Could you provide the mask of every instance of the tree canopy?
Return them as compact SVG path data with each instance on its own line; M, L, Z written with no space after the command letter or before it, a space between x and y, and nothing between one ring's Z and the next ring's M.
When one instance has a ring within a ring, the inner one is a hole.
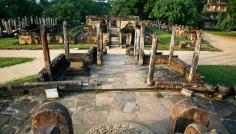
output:
M228 0L227 9L227 11L233 20L236 21L236 0Z
M186 0L159 0L157 1L156 1L151 13L149 17L154 18L158 19L156 20L166 21L170 24L177 24L192 25L196 25L201 19L201 13L199 13L195 7L195 5L192 1Z

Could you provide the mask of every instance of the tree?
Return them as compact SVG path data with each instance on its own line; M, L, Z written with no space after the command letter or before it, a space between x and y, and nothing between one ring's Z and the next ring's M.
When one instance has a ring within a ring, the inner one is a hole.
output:
M217 19L217 23L215 27L215 28L219 30L229 30L229 31L233 29L234 27L234 23L232 18L230 17L228 13L223 11L224 12L220 12L217 16L218 20Z
M147 1L145 0L115 0L115 2L113 3L111 11L108 13L111 15L120 15L118 16L134 15L139 16L141 20L148 19L148 13L143 11L146 9L144 9L144 5L145 5Z
M227 7L227 11L233 20L236 21L236 0L228 0Z
M188 0L159 0L157 1L156 1L151 13L149 16L151 18L156 18L156 20L160 20L163 22L167 21L169 25L170 24L179 24L188 25L192 26L197 25L198 21L199 23L201 19L201 13L198 13L193 2Z

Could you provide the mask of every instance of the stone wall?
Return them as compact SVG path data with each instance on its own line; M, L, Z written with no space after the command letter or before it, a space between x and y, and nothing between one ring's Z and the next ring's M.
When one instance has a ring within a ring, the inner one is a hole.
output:
M173 58L171 64L171 69L178 73L179 74L185 76L186 80L188 78L190 70L190 65L187 64L178 58L178 56L173 56ZM157 55L156 58L156 62L155 60L156 65L165 64L163 65L168 65L169 57L168 55ZM206 78L202 75L198 73L196 73L196 75L194 77L193 82L201 84L205 83L204 82L204 78ZM150 55L144 55L144 64L149 64L150 60Z

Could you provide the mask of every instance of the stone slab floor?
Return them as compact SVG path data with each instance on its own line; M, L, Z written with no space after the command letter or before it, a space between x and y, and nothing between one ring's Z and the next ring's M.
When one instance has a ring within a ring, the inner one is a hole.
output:
M29 96L14 97L0 98L0 134L23 134L27 133L30 134L31 126L31 122L35 112L40 105L46 102L58 102L66 106L71 113L73 124L74 134L83 134L93 127L102 123L126 121L135 123L143 126L158 134L165 134L167 129L170 110L175 103L183 99L193 99L206 109L209 115L209 130L215 128L219 130L224 134L232 134L236 132L236 128L234 127L236 124L236 110L235 105L226 101L211 100L206 98L201 97L201 94L194 94L197 96L192 98L187 98L181 95L179 91L169 92L161 90L161 97L154 91L132 92L120 92L116 91L102 92L67 93L61 93L59 99L52 100L45 98L45 95Z

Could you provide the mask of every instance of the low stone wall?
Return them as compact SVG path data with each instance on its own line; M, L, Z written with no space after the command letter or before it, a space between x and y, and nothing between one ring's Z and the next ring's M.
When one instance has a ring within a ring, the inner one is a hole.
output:
M186 80L187 79L189 75L190 69L191 66L187 64L178 58L178 56L173 56L173 58L171 64L171 69L180 74L181 75L185 76ZM168 64L169 56L167 55L157 55L156 58L156 62L155 60L156 65L164 64ZM204 78L206 78L202 75L198 73L197 72L193 79L193 82L198 83L202 83L200 84L204 83ZM150 60L150 55L144 55L144 64L149 64Z
M186 88L193 91L205 91L205 88L203 84L191 83L184 82L168 81L156 81L155 84L155 88L162 89L179 89Z
M34 95L42 93L45 93L45 90L48 86L57 88L59 92L76 91L81 90L81 81L55 81L51 82L44 82L28 83L12 85L4 85L0 86L0 96L12 96L23 95L27 94Z
M70 65L70 63L66 58L64 54L60 54L52 60L51 65L51 74L54 80L56 78L61 71L69 67ZM40 82L44 82L49 81L49 74L47 73L45 68L44 68L38 73L37 77L37 81Z
M90 48L86 54L85 58L84 59L84 63L87 64L92 64L97 62L97 47L90 47Z

